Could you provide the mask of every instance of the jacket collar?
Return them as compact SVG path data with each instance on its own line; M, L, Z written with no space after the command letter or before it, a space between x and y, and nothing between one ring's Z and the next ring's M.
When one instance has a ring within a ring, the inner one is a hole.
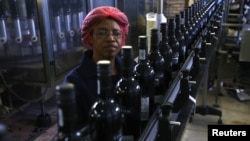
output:
M81 60L79 68L82 73L79 73L85 77L92 77L97 75L97 64L94 62L93 57L93 51L91 50L86 50ZM115 62L117 69L118 75L121 76L121 58L118 54L115 58Z

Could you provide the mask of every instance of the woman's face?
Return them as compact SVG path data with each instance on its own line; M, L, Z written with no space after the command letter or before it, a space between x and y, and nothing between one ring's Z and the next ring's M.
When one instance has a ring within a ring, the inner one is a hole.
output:
M112 19L105 19L95 27L93 31L92 37L90 40L91 43L93 48L93 56L95 61L106 59L110 60L114 58L120 51L122 46L122 37L124 36L118 23Z

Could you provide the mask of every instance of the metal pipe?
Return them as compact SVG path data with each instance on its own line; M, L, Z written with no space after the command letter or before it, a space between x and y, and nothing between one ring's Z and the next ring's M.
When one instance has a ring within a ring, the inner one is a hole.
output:
M5 43L7 42L7 37L6 24L6 20L5 22L6 16L4 7L4 3L3 0L0 0L0 43L4 44Z
M7 33L6 28L5 19L0 19L0 43L5 44L7 41Z
M36 42L38 41L37 32L36 34L35 19L35 1L33 0L25 0L27 12L28 22L30 34L31 38L30 38L32 42Z
M20 21L18 8L18 4L16 0L10 0L9 3L9 4L11 11L11 15L14 22L15 38L15 42L19 44L23 41L22 34L21 26Z

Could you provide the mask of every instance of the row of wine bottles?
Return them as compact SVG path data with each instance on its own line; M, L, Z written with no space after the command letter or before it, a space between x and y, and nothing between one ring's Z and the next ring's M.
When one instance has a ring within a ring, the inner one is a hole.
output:
M106 60L102 60L97 63L97 74L98 78L97 82L98 86L98 95L99 97L92 107L89 116L88 126L79 131L76 124L77 120L74 90L74 84L63 84L56 87L57 102L58 108L58 133L53 140L88 140L98 141L100 140L115 141L126 140L126 138L130 140L138 140L151 115L158 106L162 103L163 97L171 84L171 82L178 72L185 61L197 39L208 22L211 15L211 3L202 3L202 0L177 14L175 18L169 18L167 23L165 22L160 24L160 29L157 28L151 29L151 36L142 35L138 37L138 46L139 52L137 64L134 64L133 47L128 45L123 46L121 51L122 65L122 77L118 82L114 91L113 92L112 86L110 62ZM147 41L150 37L150 52L148 52L148 48ZM158 36L159 29L161 37Z
M216 1L210 1L203 10L205 13L199 10L202 16L199 16L199 14L196 14L197 21L192 31L198 31L196 32L192 38L189 39L191 40L190 44L187 44L188 50L192 50L192 54L187 53L190 58L185 61L186 65L181 68L180 72L179 86L178 84L170 90L172 93L172 90L180 90L175 94L171 93L171 97L175 96L174 103L172 98L171 101L165 100L160 107L159 114L156 118L158 118L158 129L155 141L169 141L178 139L176 131L182 129L179 127L174 127L183 124L178 121L172 121L179 118L175 117L179 114L183 119L180 120L181 121L187 117L190 115L183 115L184 107L187 107L187 103L190 102L195 106L196 102L195 95L195 91L191 85L196 85L196 81L200 79L202 71L204 72L204 70L200 71L200 67L201 68L205 66L200 66L200 62L201 63L209 64L212 54L214 48L216 48L218 41L219 36L220 38L220 29L221 31L220 25L222 21L223 17L223 3L221 2L216 3ZM171 116L171 113L178 113L177 115ZM191 61L191 68L189 65ZM145 139L144 136L140 138ZM194 109L190 109L191 112ZM192 120L192 114L190 120ZM196 30L194 28L198 28ZM192 80L191 82L190 77Z

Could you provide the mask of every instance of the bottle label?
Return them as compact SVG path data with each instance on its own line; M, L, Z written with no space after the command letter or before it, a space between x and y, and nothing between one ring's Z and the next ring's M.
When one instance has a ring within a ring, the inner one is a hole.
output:
M100 95L100 86L101 88L100 84L100 80L98 78L97 83L97 94Z
M58 108L58 123L59 127L63 127L64 126L64 122L62 121L64 121L63 116L63 112L61 108Z
M162 101L163 95L155 95L154 98L154 103L161 103Z
M172 59L172 63L174 64L178 64L179 60L179 52L175 52L174 54L173 52Z
M180 23L182 25L184 25L185 21L185 19L183 18L181 18Z
M139 60L146 60L146 50L142 49L140 49L139 52Z
M155 78L154 82L155 80L155 84L158 88L161 84L162 82L163 77L164 79L164 74L162 73L155 73Z
M151 37L150 36L151 32L151 29L156 28L156 14L152 12L150 12L146 14L146 33L147 37ZM150 51L151 44L151 40L152 39L148 38L147 42L148 46L148 54Z
M162 39L163 36L161 31L159 34L159 39Z
M123 135L123 140L121 141L134 141L134 137L131 135Z
M164 74L160 73L155 73L155 85L157 88L155 90L154 103L161 103L163 94L165 93L162 91L162 86L163 88L162 84L164 76Z
M114 139L112 140L117 141L123 141L123 137L122 134L118 134L112 138Z
M186 50L186 46L182 46L182 50L185 54Z
M142 97L141 100L141 119L142 121L150 119L149 118L149 97Z

